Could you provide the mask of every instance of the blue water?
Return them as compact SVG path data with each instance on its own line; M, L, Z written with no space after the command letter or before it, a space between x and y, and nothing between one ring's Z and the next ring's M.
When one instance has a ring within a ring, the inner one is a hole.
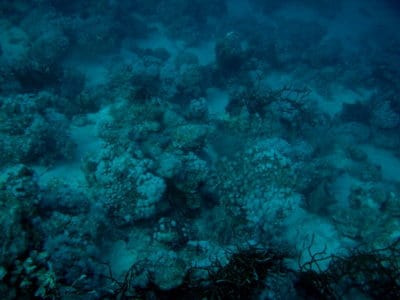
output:
M26 1L0 1L0 242L0 299L399 299L400 177L400 7L397 1L259 0L204 1L54 0Z

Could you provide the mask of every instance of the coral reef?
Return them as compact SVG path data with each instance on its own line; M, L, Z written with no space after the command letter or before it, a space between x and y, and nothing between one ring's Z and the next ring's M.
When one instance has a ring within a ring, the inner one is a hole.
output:
M231 1L205 0L201 1L55 0L19 1L0 2L0 242L0 295L5 299L345 299L353 298L399 299L398 282L400 194L400 99L399 13L391 1Z

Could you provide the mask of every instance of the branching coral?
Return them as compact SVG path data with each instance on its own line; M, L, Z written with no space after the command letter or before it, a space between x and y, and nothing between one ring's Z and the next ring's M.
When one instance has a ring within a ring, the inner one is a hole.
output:
M300 271L296 285L297 290L308 297L310 296L314 299L342 299L352 294L356 289L364 297L370 297L373 299L398 299L400 296L400 283L399 279L400 261L400 240L397 240L384 247L376 249L360 248L351 251L349 255L345 256L324 256L324 252L312 254L310 261L300 266ZM326 260L330 261L328 269L324 271L319 270L319 263Z

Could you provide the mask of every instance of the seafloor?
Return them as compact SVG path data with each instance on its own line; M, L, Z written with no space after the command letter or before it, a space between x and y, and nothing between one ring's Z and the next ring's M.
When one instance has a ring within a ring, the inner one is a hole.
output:
M400 299L400 8L397 1L263 0L146 0L62 0L2 1L0 9L0 299L381 299Z

